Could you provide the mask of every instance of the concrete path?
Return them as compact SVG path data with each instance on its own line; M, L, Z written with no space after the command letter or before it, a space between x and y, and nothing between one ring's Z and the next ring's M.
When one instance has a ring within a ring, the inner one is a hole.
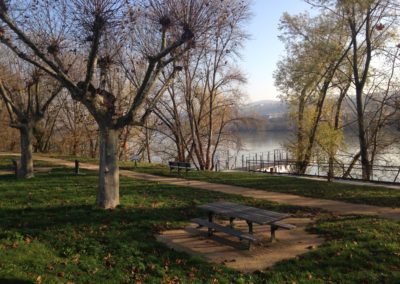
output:
M292 205L319 208L341 215L349 215L353 214L362 215L374 215L398 221L400 221L400 208L381 207L377 206L359 204L355 204L332 200L312 198L283 193L271 192L250 188L219 184L205 182L172 177L165 177L142 173L125 170L121 170L120 173L123 176L174 185L199 188L202 189L230 194L242 195L242 196L265 200ZM41 160L69 167L73 167L75 163L59 159L46 157L44 156L35 155L35 159ZM99 166L87 163L80 163L80 167L84 169L97 170Z

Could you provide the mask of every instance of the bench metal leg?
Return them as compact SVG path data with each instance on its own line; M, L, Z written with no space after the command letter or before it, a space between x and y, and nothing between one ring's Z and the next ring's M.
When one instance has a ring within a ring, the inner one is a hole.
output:
M213 212L209 212L208 215L208 220L211 224L213 221L214 214ZM213 234L213 230L210 228L208 228L208 235L210 238Z
M249 229L249 234L253 234L253 223L249 221L246 221L248 225Z
M279 227L272 224L271 225L271 236L270 241L272 242L276 241L276 240L275 232L278 228Z
M253 223L249 221L246 221L248 225L249 230L249 234L253 235ZM252 246L252 242L253 241L249 240L248 245L248 249L251 250Z
M229 223L230 221L230 227L233 228L234 228L234 223L232 222L236 219L234 217L230 217Z

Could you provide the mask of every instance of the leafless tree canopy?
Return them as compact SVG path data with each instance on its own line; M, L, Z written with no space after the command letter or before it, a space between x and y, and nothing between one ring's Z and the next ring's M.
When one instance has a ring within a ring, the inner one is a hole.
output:
M100 129L100 183L97 201L101 207L114 208L119 202L118 189L119 185L117 160L118 156L118 131L128 125L144 125L159 99L175 79L176 73L183 69L179 61L189 49L193 49L203 39L213 37L218 39L219 35L211 33L215 25L233 29L238 9L245 9L245 5L231 5L225 1L209 0L143 0L139 1L119 0L67 0L53 1L41 0L14 1L0 1L0 19L2 23L0 31L0 42L20 58L60 82L69 92L74 100L81 102L95 119Z

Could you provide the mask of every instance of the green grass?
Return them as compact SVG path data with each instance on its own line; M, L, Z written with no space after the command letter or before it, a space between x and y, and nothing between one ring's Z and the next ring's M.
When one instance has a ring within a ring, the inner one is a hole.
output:
M155 168L162 167L162 165L161 164L157 164L145 162L137 162L135 165L135 162L131 161L119 161L119 165L121 169L124 169L133 170L137 168L144 169L157 167ZM78 160L81 162L96 164L100 161L96 158L84 157L80 156L68 155L46 154L41 154L41 155L50 157L51 158L64 159L62 160L73 161Z
M86 171L84 175L76 176L70 170L60 168L48 173L39 173L35 178L28 180L16 180L12 175L0 176L0 283L32 283L36 281L44 283L64 283L68 281L76 283L154 283L273 283L326 283L330 281L341 283L396 283L400 278L400 223L381 219L348 217L341 219L322 220L309 230L327 237L328 242L320 248L309 252L295 259L281 262L272 269L245 275L220 265L207 262L203 259L174 251L157 242L154 235L161 230L182 227L192 218L205 214L195 207L199 204L223 199L268 209L302 215L318 213L311 209L289 206L219 193L125 178L121 178L121 206L114 210L101 210L94 207L97 179L96 173Z
M335 182L330 183L322 181L283 176L278 175L274 176L267 174L259 173L237 172L221 172L199 171L191 171L187 174L181 173L180 177L208 182L253 188L269 191L286 193L309 197L337 200L354 203L393 207L400 207L400 189L387 188L376 186L367 186L348 184L335 183ZM171 176L178 176L177 171L170 172L167 166L158 165L151 167L139 167L134 170L158 175Z
M40 153L40 155L45 156L52 158L63 159L63 160L72 161L78 160L82 162L93 163L97 164L99 160L96 158L87 157L70 155L64 155L49 153Z
M13 172L14 168L13 164L11 160L14 159L18 160L19 159L19 155L6 155L4 156L0 156L0 170L8 170L6 171L12 170ZM41 168L39 167L44 167L53 166L53 164L45 161L35 160L34 161L34 167Z
M299 256L292 260L280 262L271 270L261 272L260 277L274 283L290 283L294 281L298 283L399 283L400 279L400 224L395 222L381 219L353 217L344 217L331 220L320 220L311 231L324 235L328 242L315 251Z

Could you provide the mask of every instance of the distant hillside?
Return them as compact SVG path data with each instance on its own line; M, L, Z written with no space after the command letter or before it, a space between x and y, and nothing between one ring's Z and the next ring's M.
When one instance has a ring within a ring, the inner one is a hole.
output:
M286 103L280 101L266 100L261 100L244 105L241 109L241 116L249 118L254 118L246 121L240 125L237 126L237 131L284 131L288 130L287 120L288 111L288 107Z
M244 105L242 109L242 115L253 115L267 117L275 117L280 114L283 116L288 113L288 107L286 103L280 101L266 100L261 100Z

